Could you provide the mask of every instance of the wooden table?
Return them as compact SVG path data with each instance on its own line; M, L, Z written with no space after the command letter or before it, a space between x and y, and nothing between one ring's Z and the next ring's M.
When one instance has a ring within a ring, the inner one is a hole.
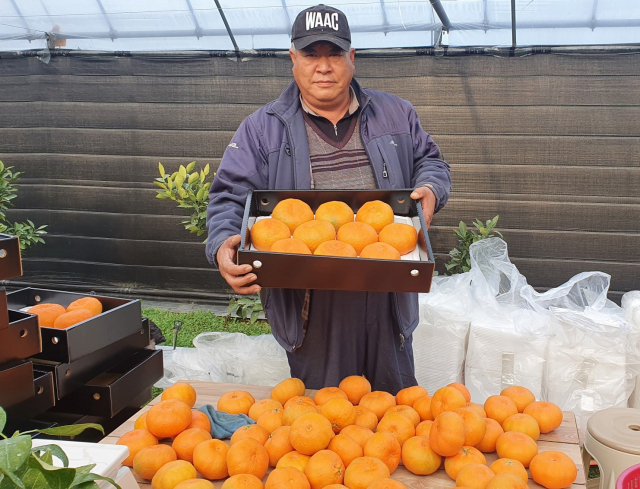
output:
M537 443L540 451L561 451L568 455L576 464L578 468L577 479L570 489L585 489L586 479L579 444L578 433L574 413L565 411L562 425L554 432L541 436ZM209 404L215 407L220 396L226 392L239 389L249 391L257 400L269 397L271 387L216 383L210 382L189 382L197 391L197 398L196 407ZM445 472L442 465L441 469L429 476L417 476L406 470L401 464L391 477L401 482L411 489L452 489L456 484ZM125 433L134 429L134 422L138 416L160 400L159 396L134 416L128 420L100 442L114 444ZM137 477L140 487L145 489L151 487L150 482ZM495 454L486 454L487 463L490 464L499 457ZM544 489L530 479L529 488ZM312 398L316 391L307 391Z

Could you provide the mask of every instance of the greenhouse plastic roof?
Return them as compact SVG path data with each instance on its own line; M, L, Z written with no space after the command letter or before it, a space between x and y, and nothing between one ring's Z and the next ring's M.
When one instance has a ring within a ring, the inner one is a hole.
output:
M300 11L316 4L296 0L0 0L0 51L18 51L43 48L48 45L70 49L98 51L250 50L289 49L291 23ZM356 49L443 46L513 46L514 37L516 46L640 44L640 0L331 0L326 3L340 9L347 15L352 31L352 44ZM512 28L512 7L515 7L515 37ZM441 5L444 17L435 13Z

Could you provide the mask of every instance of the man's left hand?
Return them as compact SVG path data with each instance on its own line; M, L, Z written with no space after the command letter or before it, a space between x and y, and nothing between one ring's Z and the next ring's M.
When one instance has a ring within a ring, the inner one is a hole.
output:
M427 229L429 228L432 220L436 205L437 201L434 192L430 188L426 187L418 187L411 193L410 197L415 200L420 200L421 206L422 208Z

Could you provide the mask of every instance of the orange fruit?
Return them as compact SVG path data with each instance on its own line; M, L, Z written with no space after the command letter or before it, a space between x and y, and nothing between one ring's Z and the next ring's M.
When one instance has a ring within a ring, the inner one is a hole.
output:
M562 424L563 418L563 414L558 406L550 402L536 401L527 406L522 413L532 416L537 422L541 433L546 434L556 429Z
M416 428L416 436L420 436L429 439L431 428L433 424L434 420L426 420L419 423L419 424Z
M482 452L487 453L495 452L497 439L504 433L504 431L500 424L496 421L490 418L485 418L486 429L485 434L482 440L474 446Z
M363 456L363 448L358 443L348 436L340 434L331 439L327 448L327 449L332 451L339 455L345 467L348 467L353 460Z
M390 478L385 478L383 479L379 479L373 482L367 489L407 489L405 485L398 481L394 480Z
M271 217L287 225L290 230L290 233L293 233L297 227L306 222L314 220L314 214L308 204L298 199L286 199L279 202L275 207L272 213Z
M431 412L435 420L435 418L440 414L447 411L454 411L459 408L466 407L466 401L463 394L458 389L454 387L447 386L439 389L434 393L431 402Z
M210 433L211 429L211 424L207 415L200 411L193 410L191 411L192 417L191 423L185 429L198 428L206 431Z
M274 399L269 398L265 398L255 402L249 409L248 416L256 422L261 414L267 411L275 409L283 409L282 404L278 401Z
M340 382L339 387L347 396L347 398L354 406L359 404L360 401L363 396L371 392L371 383L363 376L353 375L345 378Z
M514 474L508 473L504 473L497 475L490 480L485 489L526 489L528 486L526 482L523 482L521 478Z
M248 415L250 409L255 402L254 397L249 393L245 391L232 391L224 394L220 397L217 403L217 410L226 412L230 414L243 414Z
M297 227L294 232L293 237L300 240L306 244L312 253L313 253L320 244L327 241L335 240L336 236L336 231L332 224L326 221L319 220L321 221L312 220L304 223Z
M239 441L246 438L252 438L259 442L260 444L264 445L269 437L270 433L268 430L258 424L250 424L248 425L242 426L236 430L233 434L230 439L230 445L232 446Z
M130 467L133 465L133 460L136 455L141 449L158 444L158 439L153 434L146 430L140 429L135 429L124 434L116 443L118 445L123 445L129 447L129 455L121 464Z
M431 428L429 438L430 444L433 450L440 455L446 457L455 455L464 446L465 436L465 426L463 418L459 415L453 412L448 411L437 416Z
M401 459L401 446L396 437L389 433L385 432L377 432L365 444L363 452L365 457L372 457L381 460L388 468L390 473L394 472L398 466Z
M164 465L172 461L177 460L177 455L173 448L167 445L161 444L156 444L140 449L134 457L132 466L135 473L140 477L144 479L151 480L157 471Z
M463 487L471 489L485 489L490 480L496 475L485 465L481 464L469 464L460 469L456 478L456 485L458 488Z
M304 403L314 406L315 406L315 401L309 397L307 396L295 396L291 398L284 404L284 409L285 409L295 404Z
M426 389L420 386L413 386L400 390L396 395L396 403L399 405L413 406L414 402L419 398L429 395Z
M250 474L238 474L231 477L224 482L221 489L264 489L264 486L261 480L255 476Z
M196 479L191 479L181 482L177 485L176 485L174 489L215 489L214 485L209 481L202 479L194 478Z
M265 489L310 489L310 484L305 474L292 467L284 467L273 470L269 475L265 485Z
M187 429L176 436L172 444L172 447L175 451L179 459L188 461L188 462L193 463L193 452L196 446L202 442L213 439L212 438L209 432L198 428L193 428L191 429Z
M416 410L411 407L411 405L406 405L402 404L400 405L394 406L390 408L385 412L385 416L392 413L397 413L401 414L409 419L414 425L416 428L420 422L420 417Z
M317 406L322 406L326 402L331 399L336 398L348 399L347 395L342 390L337 387L326 387L317 391L314 400Z
M316 220L324 220L329 222L334 226L336 233L342 225L354 221L354 211L348 205L343 202L337 201L331 201L321 204L317 209L315 215Z
M325 417L318 413L308 413L296 418L291 425L290 441L295 450L306 455L312 455L328 446L329 442L334 435L331 423Z
M490 465L490 469L497 475L504 473L509 473L519 476L526 484L528 481L528 475L527 471L521 462L513 459L501 458L496 460Z
M410 225L402 223L391 223L384 227L379 233L379 241L391 245L402 255L412 252L417 246L418 235L416 229Z
M415 427L412 421L407 417L400 413L391 413L385 415L378 424L377 429L377 433L386 432L392 434L397 440L401 447L407 440L415 435Z
M181 482L196 478L197 476L196 470L191 463L183 460L175 460L167 463L160 468L153 477L151 484L153 489L173 489Z
M538 452L538 447L535 441L529 436L519 432L513 431L503 433L496 441L496 452L500 458L508 458L520 461L526 469L531 461Z
M342 484L331 484L327 486L326 485L324 489L348 489L347 487Z
M346 427L341 431L340 435L345 435L353 439L359 445L364 449L367 441L372 437L374 433L371 429L358 425L351 425Z
M196 446L193 452L193 464L198 472L207 479L212 480L219 480L228 477L227 456L229 450L229 446L221 440L213 439L201 443Z
M413 407L418 413L420 417L421 421L432 420L434 419L433 415L431 411L431 405L432 397L427 395L428 396L423 396L415 400L413 404Z
M298 239L294 238L287 238L276 241L271 247L270 252L311 255L312 254L308 246L302 241Z
M42 327L53 327L55 321L58 317L66 312L65 308L59 304L49 303L44 304L38 304L30 308L28 312L30 314L37 315L39 324Z
M527 406L535 401L535 395L528 389L524 387L520 386L511 386L502 390L500 394L504 396L508 397L512 399L516 405L519 413L522 413Z
M370 244L364 247L360 253L360 257L366 259L400 260L400 254L395 248L385 243L381 243L379 242Z
M321 489L330 484L342 483L344 478L345 467L340 457L335 453L329 450L320 450L312 456L308 462L304 473L309 481L312 489Z
M519 413L507 418L503 423L503 428L505 432L512 431L517 431L528 435L536 442L540 435L540 430L537 421L531 416L527 414Z
M65 329L74 325L82 322L93 317L93 313L86 309L77 309L72 311L63 313L56 318L53 324L53 327L59 329Z
M326 241L320 244L316 249L313 254L321 256L330 256L353 257L357 257L357 253L353 246L347 243L341 241L333 240L331 241Z
M485 418L482 418L473 408L465 407L454 410L454 412L458 414L462 417L465 424L465 446L475 446L482 441L486 432L486 427Z
M394 214L391 206L379 200L375 200L366 203L362 205L356 214L356 221L368 224L375 229L376 233L380 233L384 227L394 222Z
M177 382L163 391L161 396L161 400L164 401L171 399L178 399L182 401L191 408L193 408L195 404L197 395L195 389L190 384L182 382Z
M470 408L474 410L483 418L487 418L486 412L485 411L483 407L478 404L472 402L468 402L466 407Z
M452 387L458 390L462 393L464 397L466 402L469 403L471 399L471 397L470 393L466 387L466 386L460 383L455 382L453 383L448 384L448 387Z
M271 391L270 398L274 399L281 403L284 406L289 399L298 396L304 396L305 392L305 386L303 381L297 378L288 378L277 384Z
M318 413L318 408L314 404L310 404L305 402L292 405L285 409L283 415L283 424L286 426L290 426L296 418L304 414L311 413Z
M271 433L268 439L264 445L269 455L269 460L270 466L275 467L280 459L286 454L294 450L289 440L291 427L289 426L282 426Z
M486 458L480 451L472 447L464 446L456 455L445 458L445 472L455 481L461 469L465 466L471 464L481 464L486 465Z
M356 410L352 404L347 399L337 398L333 398L324 403L321 407L320 414L329 420L335 433L339 433L346 426L355 424L356 418Z
M66 309L66 312L69 312L81 309L86 309L90 311L94 317L102 313L103 309L102 303L97 298L93 297L84 297L71 302Z
M261 414L257 422L258 425L261 426L267 430L267 432L271 433L280 427L284 426L283 417L283 410L278 408L267 411Z
M534 457L531 462L529 468L532 478L535 482L548 489L563 489L569 487L575 480L577 476L577 468L575 463L564 453L555 451L547 451L539 454Z
M260 479L264 477L269 467L269 456L264 446L259 442L252 438L244 438L231 445L227 454L227 466L229 475L244 474L251 474Z
M414 474L419 475L429 475L437 471L441 464L442 458L431 447L428 439L420 436L415 436L405 442L402 448L402 461L405 468Z
M345 470L344 485L349 489L367 489L374 481L381 479L390 478L389 468L380 459L365 456L360 458L355 459Z
M350 222L340 227L337 233L337 240L343 242L350 244L355 250L358 255L366 245L378 242L378 238L376 230L371 226L362 222Z
M372 431L375 431L378 423L378 417L374 412L367 408L363 406L355 406L356 412L356 419L355 424L362 427L367 428Z
M516 404L509 397L497 395L493 395L488 397L484 405L484 409L488 417L494 419L502 425L505 419L514 414L519 413Z
M296 451L285 453L276 464L276 468L287 467L293 467L300 471L304 473L306 466L311 456L302 454Z
M146 411L140 415L136 420L134 424L134 429L147 429L146 422L147 411Z
M374 412L379 420L381 420L387 410L397 404L394 396L387 392L381 391L374 391L364 396L360 401L360 405Z
M281 240L291 238L291 232L288 226L276 219L267 218L265 219L257 220L250 229L250 234L252 243L255 248L260 251L269 251L274 243Z

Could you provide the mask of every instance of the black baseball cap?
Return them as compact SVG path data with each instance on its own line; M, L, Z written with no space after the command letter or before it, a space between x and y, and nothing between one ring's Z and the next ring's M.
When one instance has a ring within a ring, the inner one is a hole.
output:
M347 19L344 13L335 8L322 4L306 9L299 13L293 24L291 38L296 49L303 49L316 42L321 41L327 41L336 45L344 51L349 51L351 44L351 34Z

